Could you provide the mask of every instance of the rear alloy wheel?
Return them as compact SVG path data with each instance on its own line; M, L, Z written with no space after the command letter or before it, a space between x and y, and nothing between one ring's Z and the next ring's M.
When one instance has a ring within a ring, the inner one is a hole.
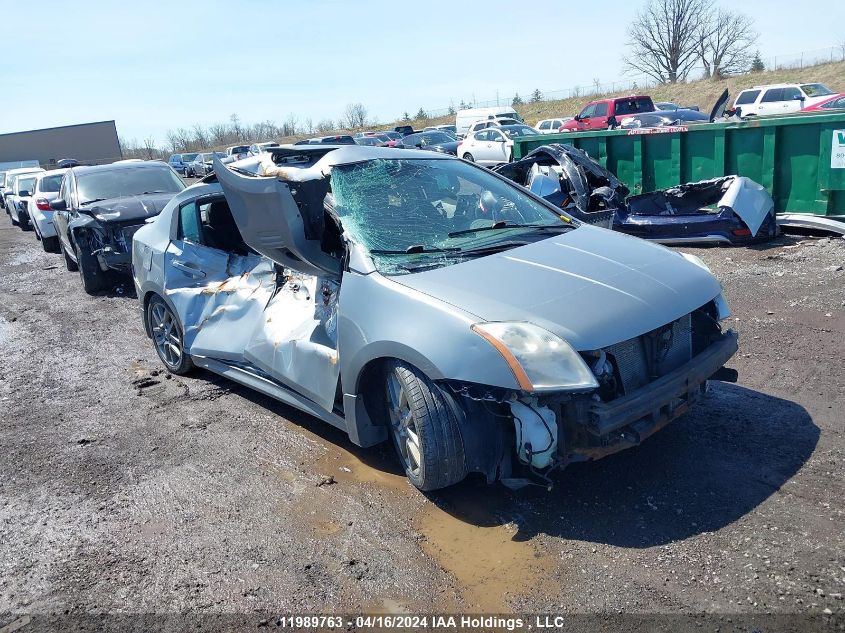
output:
M60 246L61 252L64 258L66 269L71 272L75 272L78 271L78 264L73 259L68 252L64 245L64 243L60 242Z
M442 390L417 369L399 361L389 363L385 376L385 391L388 416L393 442L408 478L419 490L428 491L446 487L462 481L467 475L463 441L458 422L458 406L451 396Z
M467 161L470 162L475 162L475 160L472 154L468 153L465 153L462 158Z
M179 375L183 375L189 372L194 366L190 357L184 350L183 330L178 320L164 300L156 295L151 298L147 307L147 324L159 357L170 372Z
M94 294L107 288L109 284L109 278L108 273L102 270L95 255L91 254L88 248L81 248L78 243L75 243L75 252L79 271L84 290L89 294Z

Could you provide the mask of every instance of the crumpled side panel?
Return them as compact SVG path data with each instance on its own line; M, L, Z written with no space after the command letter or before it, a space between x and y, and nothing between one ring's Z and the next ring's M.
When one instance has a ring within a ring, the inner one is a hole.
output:
M186 348L193 354L238 361L243 360L243 351L261 321L264 308L272 295L275 285L275 272L270 261L261 257L229 254L226 269L227 276L222 280L210 280L207 284L190 287L172 288L165 290L166 295L177 309L185 329L184 335Z
M255 330L243 354L246 360L331 411L334 404L339 374L336 334L338 284L330 279L292 273L264 310L262 323Z

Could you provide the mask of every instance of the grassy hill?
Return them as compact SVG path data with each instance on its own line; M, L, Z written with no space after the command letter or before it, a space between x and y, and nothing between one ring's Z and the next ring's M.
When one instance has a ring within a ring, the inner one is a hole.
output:
M730 105L741 90L757 85L777 83L798 83L821 82L836 91L845 92L845 62L834 62L798 69L773 70L736 76L725 80L701 80L675 84L667 84L638 91L652 96L655 101L672 101L684 106L697 104L703 112L709 112L719 95L727 86L731 95ZM515 107L527 124L534 125L539 119L575 115L590 101L599 98L632 94L629 90L622 92L593 94L561 100L545 101ZM410 123L416 128L428 125L455 123L454 115L423 120L414 120ZM399 121L373 126L379 130L403 123ZM345 132L353 132L359 130L337 130Z

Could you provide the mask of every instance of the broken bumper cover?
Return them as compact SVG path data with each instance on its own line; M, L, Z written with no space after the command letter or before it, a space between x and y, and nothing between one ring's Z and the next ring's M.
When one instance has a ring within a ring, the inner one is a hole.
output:
M738 350L738 335L732 330L728 330L714 343L676 370L655 380L636 392L609 402L592 402L588 414L588 430L592 435L610 437L611 441L602 446L573 447L570 459L597 459L638 444L686 412L699 396L701 385L718 371Z
M123 272L129 272L131 268L132 258L131 253L117 252L108 247L96 252L97 259L100 266L103 271L116 270Z

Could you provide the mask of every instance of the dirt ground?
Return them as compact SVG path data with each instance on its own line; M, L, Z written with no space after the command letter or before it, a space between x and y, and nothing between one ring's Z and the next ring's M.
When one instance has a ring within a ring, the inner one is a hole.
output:
M552 493L536 488L515 493L471 482L428 496L411 488L399 471L390 446L360 450L332 427L202 370L187 378L167 375L145 335L131 283L94 298L83 293L77 273L68 273L60 256L43 253L31 232L24 233L0 216L0 629L21 614L375 612L715 613L720 614L808 613L842 615L845 589L845 462L843 428L845 400L845 240L790 237L750 249L690 249L711 267L724 285L742 341L732 364L740 373L739 384L716 384L700 407L636 448L594 463L574 465L558 476Z

